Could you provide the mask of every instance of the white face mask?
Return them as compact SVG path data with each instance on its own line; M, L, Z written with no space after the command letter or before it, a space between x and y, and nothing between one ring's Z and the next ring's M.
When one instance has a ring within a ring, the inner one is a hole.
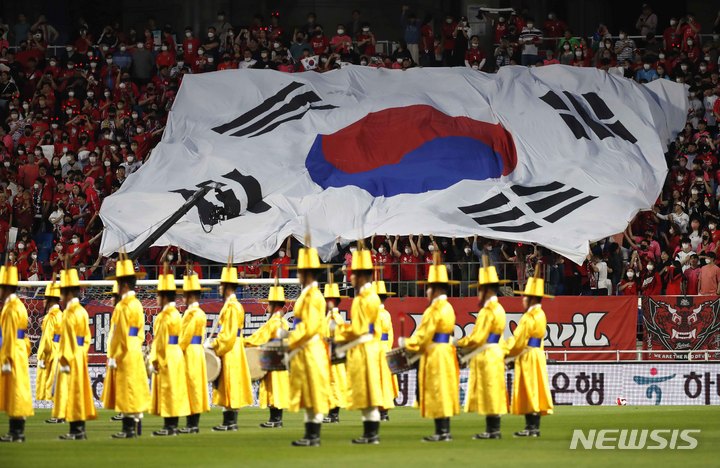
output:
M464 251L466 255L470 255L471 251L471 249L469 248L465 248Z
M200 55L200 56L204 55L204 50L198 50L198 55Z
M404 250L405 254L410 255L412 251L411 250L410 248L405 248Z
M211 32L208 33L208 38L212 39L213 37L214 39L215 34Z
M676 20L671 20L670 23L671 26L676 26L677 22Z
M72 238L72 243L75 244L79 244L79 239L77 238Z
M370 28L368 27L363 27L362 30L364 32L369 32Z
M716 224L712 223L710 225L709 223L709 228L711 231L716 229Z
M692 244L686 243L682 243L682 248L685 249L689 249L691 245Z
M167 46L161 46L161 50L163 51L167 51L168 50Z
M25 247L24 244L21 243L17 245L18 249L19 250L24 250Z
M37 254L36 253L32 253L34 254L31 254L31 258L34 260L38 259L37 258Z
M284 251L280 251L278 254L279 258L281 258L285 257L286 253Z
M534 28L534 24L532 23L528 23L527 25L528 29L532 29Z
M660 53L658 57L660 58L658 59L662 59L661 60L665 58L665 54L661 53Z
M650 64L647 64L647 63L643 65L643 67L645 70L649 70L650 68Z
M378 249L379 251L379 253L384 254L386 250L384 246L382 246Z
M127 162L130 163L134 162L134 157L132 156L128 156L127 158Z
M144 44L140 42L138 43L137 44L137 48L139 49L143 49Z
M634 272L630 271L626 273L626 275L628 279L633 279L635 275Z
M435 250L435 248L433 244L431 244L428 246L428 250L431 252Z
M647 265L647 270L649 271L653 271L654 269L654 265L650 264Z
M186 37L190 38L192 35L192 33L190 31L186 31L185 34Z
M105 162L104 160L104 165L105 167L109 167L111 166L111 162L110 160L106 160Z
M344 29L338 29L337 31L338 35L340 35L344 34Z

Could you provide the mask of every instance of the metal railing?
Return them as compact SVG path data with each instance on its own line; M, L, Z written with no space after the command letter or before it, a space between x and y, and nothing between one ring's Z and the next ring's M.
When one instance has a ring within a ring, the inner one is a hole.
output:
M669 361L692 362L713 362L720 361L720 349L696 350L645 350L641 349L625 350L593 350L589 351L560 349L545 349L545 354L549 363L554 363L569 362L576 363L580 360L569 360L567 355L586 355L590 354L605 355L610 355L615 357L608 359L593 359L588 361L593 363L604 362L622 362L624 363L636 361L648 362L649 361ZM667 355L667 358L642 359L650 355ZM562 355L562 359L557 359L552 356ZM621 358L628 355L635 359ZM678 357L685 356L684 359ZM700 356L699 360L696 356Z

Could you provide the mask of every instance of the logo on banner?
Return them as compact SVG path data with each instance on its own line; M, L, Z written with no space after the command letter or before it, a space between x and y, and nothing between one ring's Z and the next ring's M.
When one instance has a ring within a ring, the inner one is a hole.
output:
M651 377L643 376L633 376L633 381L637 384L643 386L647 385L645 393L646 397L651 400L654 398L654 405L660 405L662 398L662 389L658 384L668 381L675 378L676 374L665 376L657 376L658 372L657 368L652 367L649 372Z
M717 337L720 332L720 302L716 300L704 301L696 306L694 301L700 298L686 297L678 297L674 304L658 299L648 298L644 321L647 334L646 338L658 342L667 350L693 350L706 349L713 337Z
M512 173L518 163L513 137L502 125L475 120L464 116L450 116L428 105L412 105L405 107L391 108L369 113L357 121L331 134L317 136L306 158L306 167L312 180L324 189L354 186L365 190L375 197L390 197L403 194L416 194L445 189L465 180L478 181L497 178Z
M585 431L580 429L574 429L569 449L574 450L581 448L587 450L595 449L600 450L638 450L642 449L655 450L671 449L686 450L695 449L698 445L698 439L692 434L699 434L701 429L656 429L652 430L644 429L593 429Z

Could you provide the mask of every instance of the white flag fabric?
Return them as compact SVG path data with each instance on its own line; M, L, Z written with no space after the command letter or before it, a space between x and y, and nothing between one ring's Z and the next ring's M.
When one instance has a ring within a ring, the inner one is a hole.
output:
M224 185L209 194L156 242L157 246L172 244L214 261L225 261L230 244L234 245L235 262L259 258L275 253L289 234L302 240L307 228L324 257L330 257L337 236L348 241L376 234L405 235L421 233L452 237L478 236L543 245L581 263L590 242L621 232L637 212L651 207L660 193L667 171L664 155L667 141L683 128L687 106L684 86L662 79L645 86L598 70L556 65L538 68L504 67L493 76L465 68L420 68L403 71L351 66L328 73L287 74L268 70L235 70L185 76L160 143L154 148L148 162L103 203L100 214L106 227L101 248L105 255L124 247L130 252L204 184L213 181Z

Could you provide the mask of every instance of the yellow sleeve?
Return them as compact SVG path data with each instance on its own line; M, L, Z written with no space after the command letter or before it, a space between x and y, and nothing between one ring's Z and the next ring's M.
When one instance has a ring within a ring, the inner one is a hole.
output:
M127 311L125 305L119 302L115 307L111 321L114 325L111 327L110 336L110 340L107 354L109 359L124 354L127 348L126 338L129 330L127 322Z
M394 342L394 329L392 321L392 318L389 312L387 314L387 326L388 342L391 347Z
M40 342L38 346L37 355L38 359L41 360L47 361L51 358L52 350L52 335L54 335L54 327L52 321L49 314L43 318L42 327L42 334Z
M165 365L166 361L166 349L169 337L169 319L165 312L155 323L153 334L154 338L151 346L150 357L150 361L156 369L156 370Z
M194 330L193 323L193 310L188 309L190 310L186 310L185 314L182 318L181 325L181 330L179 338L179 344L180 348L184 351L188 348L191 342Z
M479 311L473 330L470 335L458 340L457 347L467 347L476 348L484 344L486 341L490 332L491 321L488 320L488 313L483 310Z
M238 314L233 302L227 302L221 311L220 318L220 325L222 327L215 340L213 346L218 356L223 356L233 348L237 339L238 321Z
M299 316L302 317L302 321L296 325L295 329L290 334L288 338L288 345L291 350L296 349L302 346L309 340L318 334L322 335L323 331L323 324L325 317L324 311L326 306L323 296L317 291L307 294L301 304L302 310Z
M277 318L272 315L266 322L251 335L244 340L245 346L260 346L266 343L275 337L279 324Z
M76 345L75 320L75 311L71 309L65 312L62 322L62 329L59 347L59 361L61 365L69 365L73 358L75 345Z
M526 314L524 314L514 332L512 337L507 340L504 344L506 354L510 356L517 356L526 346L529 338L529 334L533 326L533 320Z
M3 312L2 320L0 324L3 331L3 338L2 347L0 347L0 363L12 363L12 351L15 345L17 338L17 333L19 318L15 312L13 303L9 303Z
M410 351L417 352L423 349L431 343L436 329L436 320L434 308L431 305L424 313L420 324L411 337L408 338L405 342L406 348Z
M91 340L91 337L89 325L89 317L87 311L82 307L80 307L81 313L82 328L84 331L85 340L84 338L84 346L85 354L89 353L89 348Z
M9 330L7 322L7 315L6 311L8 306L3 306L2 312L0 312L0 333L2 333L3 340L0 344L0 365L5 363L10 360L7 358L9 347L9 338L5 336L9 335Z
M145 320L144 311L142 306L139 300L135 298L131 303L130 308L131 313L130 320L130 326L138 327L138 337L140 338L140 342L144 344L145 342Z

